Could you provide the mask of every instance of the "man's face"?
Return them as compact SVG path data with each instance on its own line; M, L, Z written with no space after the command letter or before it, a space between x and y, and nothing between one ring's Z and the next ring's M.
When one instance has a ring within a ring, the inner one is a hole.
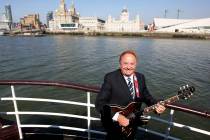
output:
M126 54L122 56L121 59L120 63L120 67L122 74L127 75L125 76L130 76L135 72L137 63L136 61L137 61L134 55L130 54Z

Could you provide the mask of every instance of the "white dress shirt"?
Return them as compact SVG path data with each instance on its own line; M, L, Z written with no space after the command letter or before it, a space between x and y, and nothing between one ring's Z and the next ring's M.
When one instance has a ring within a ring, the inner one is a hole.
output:
M130 77L133 87L134 90L134 82L133 84L134 79L134 75L133 74L130 76L129 77L124 75L123 76L124 78L127 84L128 84L129 80L128 82L128 79ZM119 116L119 112L116 112L112 119L115 121L117 121L117 120Z

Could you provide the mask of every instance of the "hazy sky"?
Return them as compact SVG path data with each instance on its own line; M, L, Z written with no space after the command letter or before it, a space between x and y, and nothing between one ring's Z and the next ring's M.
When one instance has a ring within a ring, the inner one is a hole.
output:
M167 18L177 18L177 10L179 9L181 10L180 14L180 18L205 18L210 17L210 0L74 0L74 2L77 12L79 12L81 16L96 16L106 20L108 15L110 15L115 18L118 19L121 11L123 7L127 7L130 15L130 19L132 19L138 14L142 20L146 23L151 23L154 17L164 17L164 11L167 10ZM0 0L0 13L4 12L4 5L9 4L11 5L12 9L13 18L15 22L19 21L19 17L20 18L28 14L40 13L39 14L42 22L46 22L46 13L49 11L54 11L59 7L60 0ZM65 0L68 10L72 1L73 0Z

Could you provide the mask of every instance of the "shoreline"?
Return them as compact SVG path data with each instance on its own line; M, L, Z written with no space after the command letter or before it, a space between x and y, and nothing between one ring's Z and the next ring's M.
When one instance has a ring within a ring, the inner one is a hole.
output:
M166 32L102 32L88 31L90 32L84 31L46 31L40 32L33 33L33 35L25 35L22 33L8 33L3 35L6 36L29 36L27 37L33 36L37 33L38 33L37 36L54 35L69 35L92 36L104 36L121 37L138 37L147 38L151 38L176 39L193 39L206 40L210 40L210 34L204 33L190 33L176 32L172 33Z
M174 33L160 32L93 32L95 31L91 32L78 31L64 32L52 32L48 31L44 34L51 35L75 35L92 36L105 36L122 37L136 37L153 38L165 38L172 39L170 38L181 39L195 39L206 40L210 40L210 34L198 33L184 33L178 32Z

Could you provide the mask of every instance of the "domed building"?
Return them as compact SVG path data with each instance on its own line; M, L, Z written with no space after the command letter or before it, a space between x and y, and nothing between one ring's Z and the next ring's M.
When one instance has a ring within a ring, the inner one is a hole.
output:
M144 25L142 21L140 20L139 15L136 15L136 18L133 20L129 20L129 13L127 9L128 8L123 8L122 12L121 10L120 19L118 20L116 20L110 16L108 16L108 18L105 24L105 29L106 31L115 32L138 32L144 29Z

